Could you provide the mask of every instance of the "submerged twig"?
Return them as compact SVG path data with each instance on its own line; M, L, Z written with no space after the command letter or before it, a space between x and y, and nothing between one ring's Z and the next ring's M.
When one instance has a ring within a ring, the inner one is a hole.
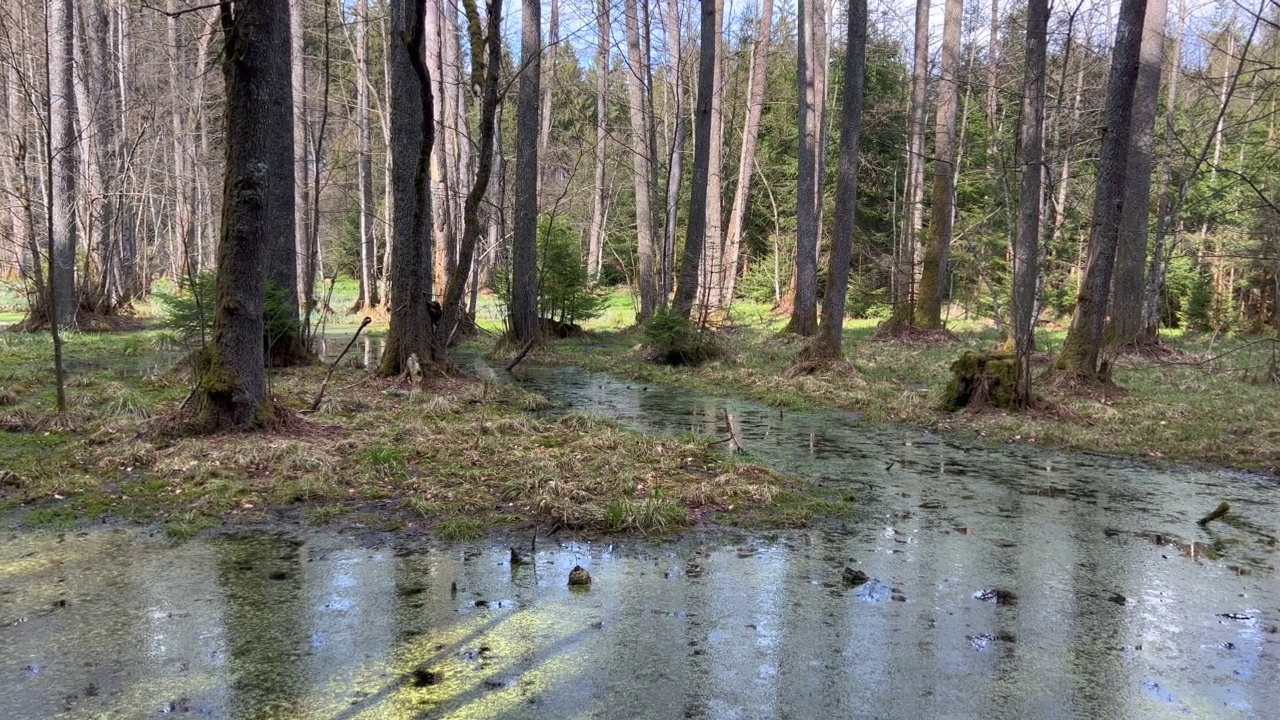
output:
M306 413L313 413L317 411L322 401L326 389L337 366L356 342L364 328L371 324L373 318L366 316L347 345L335 360L331 364L314 401Z
M732 422L732 418L727 409L727 408L722 409L725 424L729 435L728 440L731 452L741 452L744 448L738 437Z
M1210 521L1216 520L1228 514L1230 507L1228 503L1223 501L1210 513L1197 521L1197 524L1204 528Z
M527 355L535 344L536 338L529 340L513 359L504 366L504 371L511 372Z

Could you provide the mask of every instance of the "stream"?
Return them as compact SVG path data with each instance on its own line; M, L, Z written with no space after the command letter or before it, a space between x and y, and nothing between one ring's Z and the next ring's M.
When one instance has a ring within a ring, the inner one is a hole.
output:
M508 544L495 541L404 548L373 546L336 534L218 536L176 544L140 531L108 530L62 535L11 533L0 542L0 718L140 718L171 714L225 718L464 718L1189 717L1273 717L1280 705L1280 588L1275 569L1280 495L1274 478L1217 470L1160 467L1088 454L1045 451L1022 444L988 448L913 428L862 424L855 414L836 411L784 412L746 401L701 396L685 389L639 385L570 368L518 368L518 382L558 403L647 432L723 435L726 411L750 459L837 488L862 508L856 518L832 527L762 534L694 533L672 542L539 540L531 563L511 567ZM587 591L566 587L573 566L587 567L595 581ZM1233 510L1203 529L1194 522L1225 499ZM858 585L841 580L846 567L867 577Z

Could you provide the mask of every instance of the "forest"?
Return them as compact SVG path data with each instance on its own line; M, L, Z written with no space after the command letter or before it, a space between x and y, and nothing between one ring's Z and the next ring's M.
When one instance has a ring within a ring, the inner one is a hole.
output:
M133 399L180 432L284 428L321 408L338 363L365 329L381 343L371 357L347 359L389 382L423 387L458 375L450 348L501 356L508 372L525 358L704 388L727 387L776 405L837 405L887 420L1130 454L1274 467L1273 394L1280 377L1280 226L1273 174L1280 75L1280 13L1270 4L1164 2L982 3L671 0L471 2L285 0L263 2L51 1L1 5L0 270L12 366L5 427L69 429L98 421L74 416L134 390L97 387L67 368L127 345L132 353L183 351L165 390L185 397Z

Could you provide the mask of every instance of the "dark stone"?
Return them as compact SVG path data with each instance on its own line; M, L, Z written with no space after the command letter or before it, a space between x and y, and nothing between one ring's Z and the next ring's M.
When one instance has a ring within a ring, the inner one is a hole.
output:
M865 573L859 570L848 567L843 569L842 578L843 582L852 586L857 586L867 583L871 578Z
M415 687L422 687L433 686L443 682L444 677L442 672L425 668L425 667L414 668L411 674L412 681Z
M1017 595L1013 591L1002 589L984 589L974 593L973 597L979 600L989 602L994 602L999 605L1013 606L1017 604Z

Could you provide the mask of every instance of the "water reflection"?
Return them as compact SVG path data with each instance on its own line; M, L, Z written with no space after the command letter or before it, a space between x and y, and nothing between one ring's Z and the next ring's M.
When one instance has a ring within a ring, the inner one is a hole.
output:
M722 435L726 408L749 453L778 467L836 485L858 498L866 512L839 528L668 544L540 544L533 565L510 568L506 543L430 547L403 553L322 534L299 541L270 535L218 538L175 546L138 534L107 532L61 537L16 535L0 543L0 718L143 717L176 710L228 718L631 717L1243 717L1264 715L1280 701L1275 531L1280 525L1273 480L1225 473L1158 469L1091 456L968 446L911 429L863 426L845 413L796 413L619 382L578 372L534 369L523 380L543 394L645 429ZM1226 522L1201 529L1193 521L1223 498L1236 508ZM570 592L564 578L576 563L588 567L596 580L588 593ZM873 578L857 589L840 582L846 565ZM996 589L1014 593L1001 603L978 600Z

